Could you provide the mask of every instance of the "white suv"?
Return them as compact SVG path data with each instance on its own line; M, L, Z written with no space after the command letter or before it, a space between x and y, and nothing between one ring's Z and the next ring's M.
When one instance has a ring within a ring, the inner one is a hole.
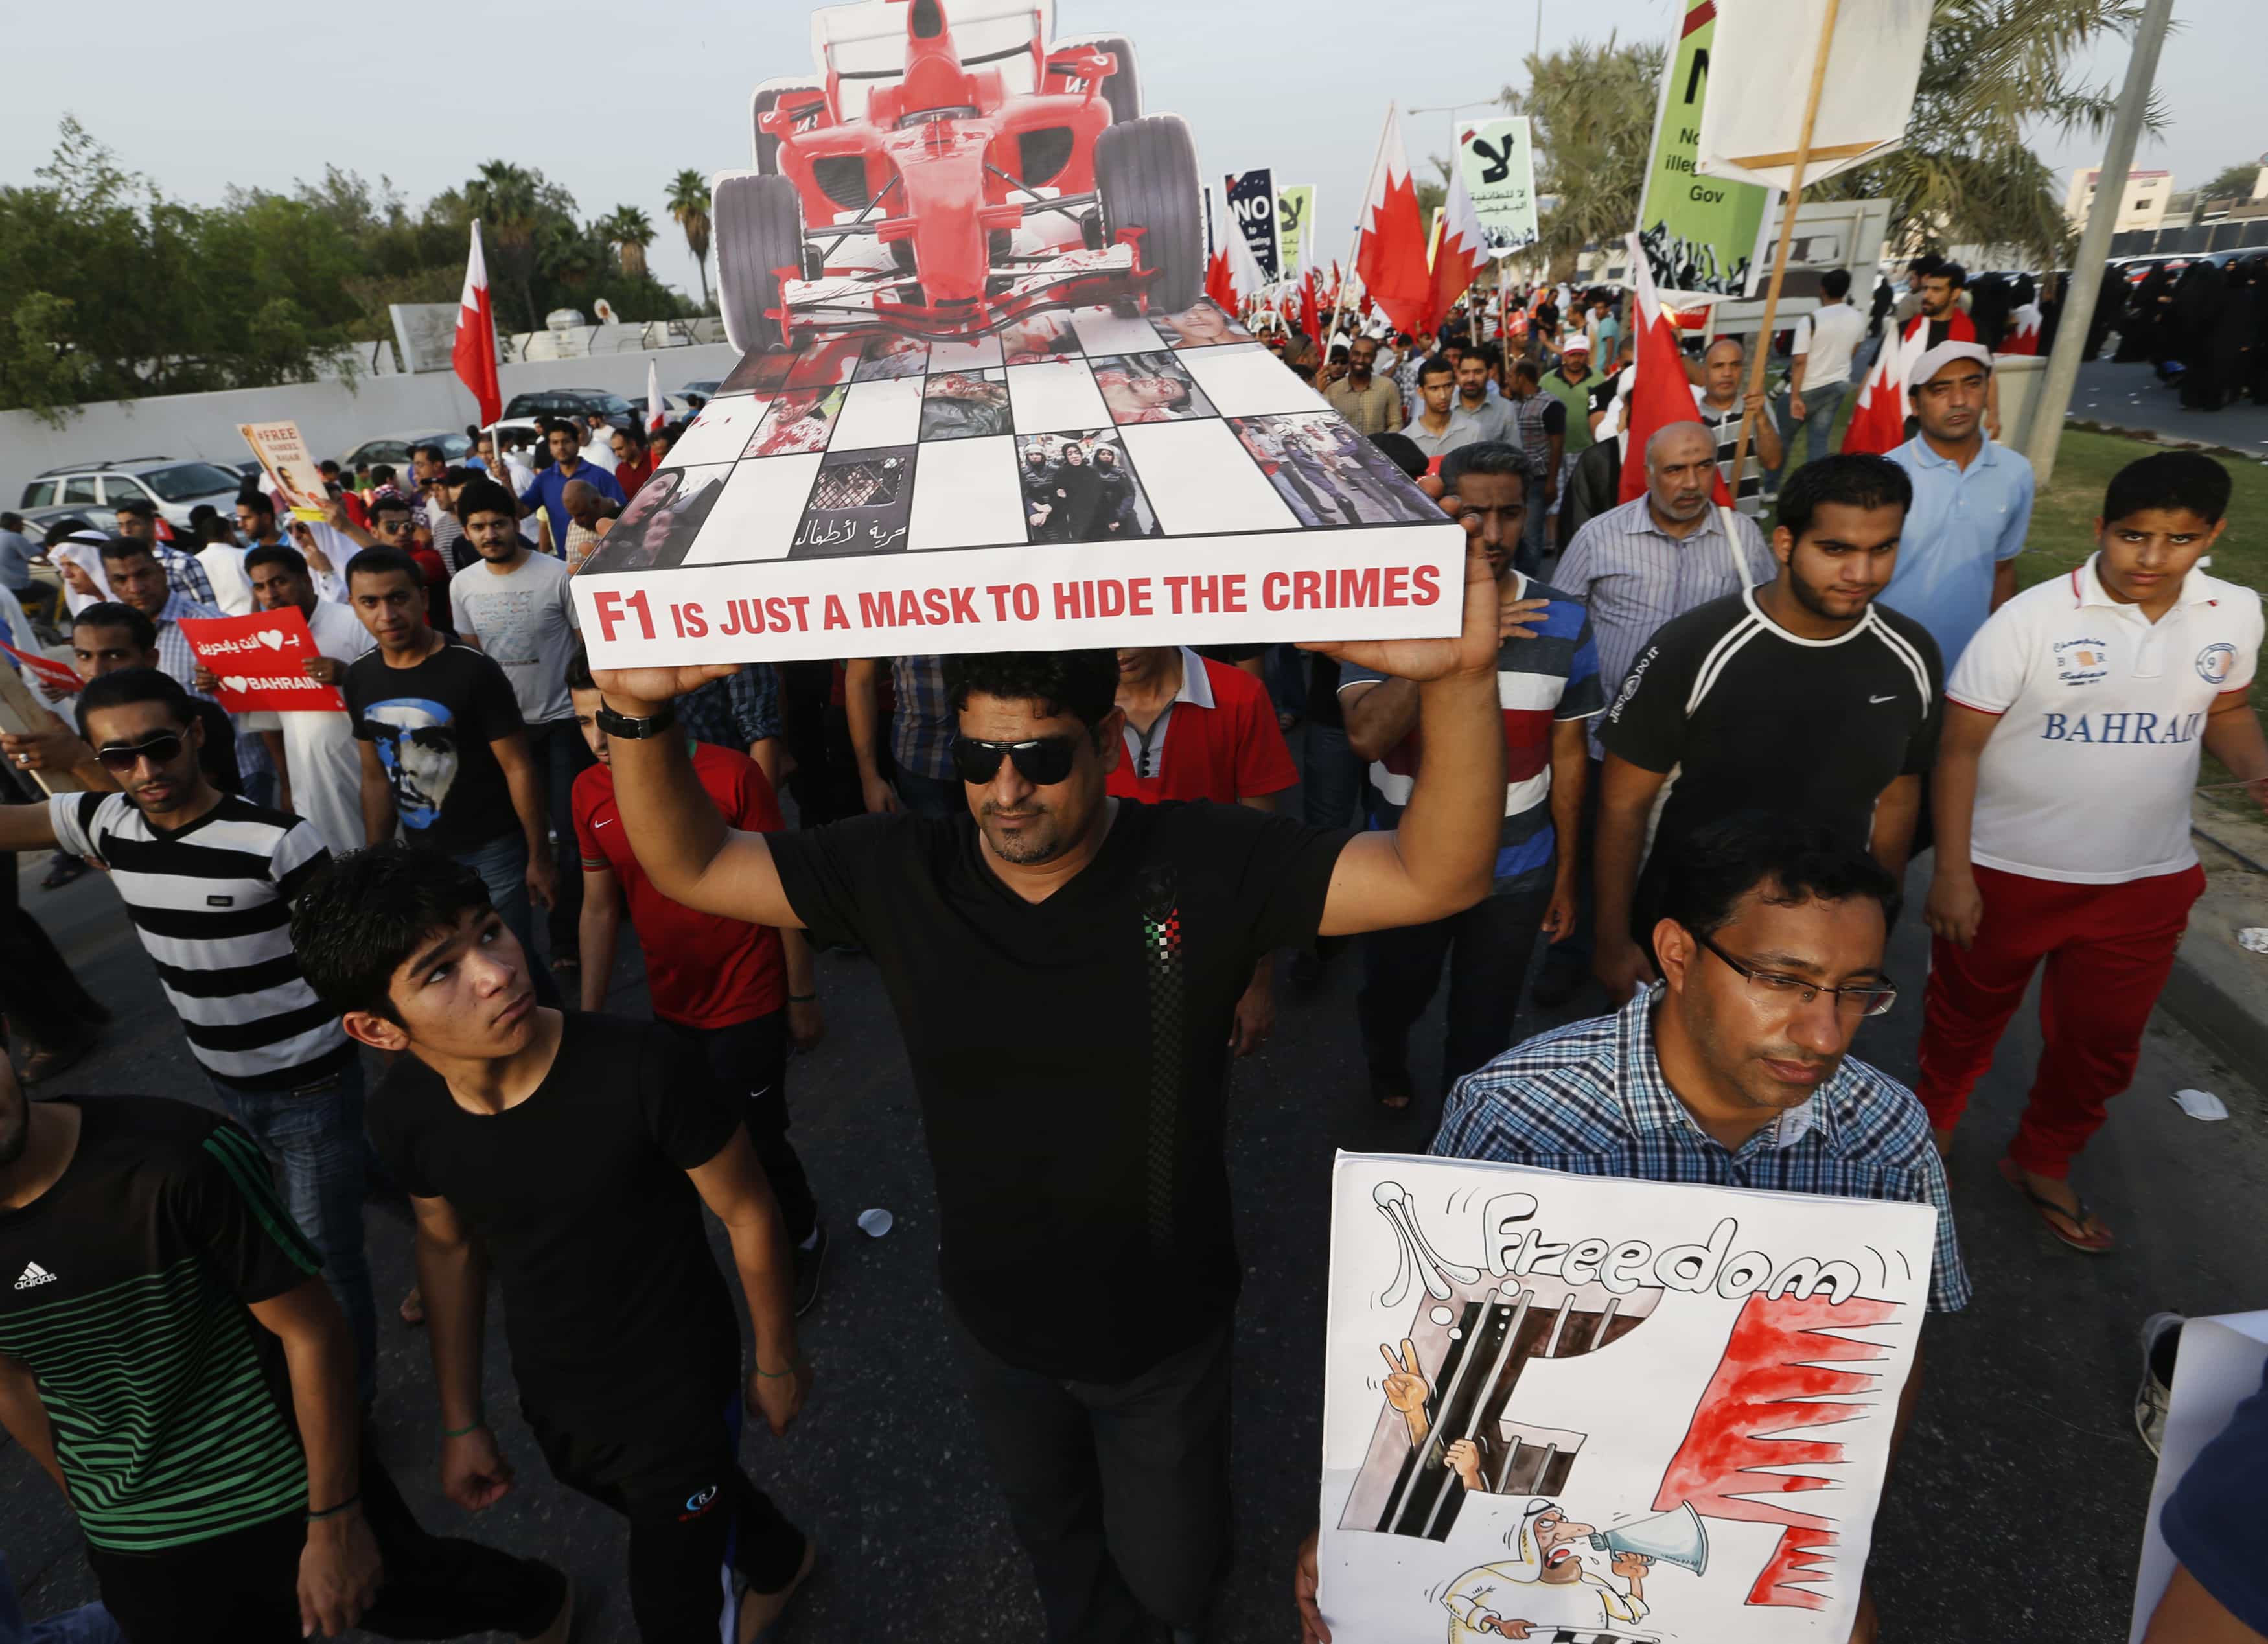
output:
M227 514L246 482L242 473L211 462L152 457L118 461L62 466L44 471L26 485L18 506L23 511L65 509L106 513L131 500L148 500L172 526L186 532L193 507L208 503Z

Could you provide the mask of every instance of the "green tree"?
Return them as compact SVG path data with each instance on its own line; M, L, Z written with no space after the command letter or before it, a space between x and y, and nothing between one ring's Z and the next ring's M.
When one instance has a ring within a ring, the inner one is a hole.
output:
M2049 169L2024 140L2027 125L2097 136L2107 130L2116 101L2116 88L2076 78L2073 60L2107 34L2130 32L2142 8L2132 0L1937 0L1904 145L1875 162L1827 180L1815 197L1849 199L1883 197L1891 202L1891 240L1920 250L1962 243L2014 247L2051 262L2066 254L2073 238ZM2146 124L2154 131L2163 122L2154 100Z
M704 313L712 306L705 264L711 244L711 189L707 180L696 169L686 168L675 174L670 183L665 201L672 217L681 227L699 273Z
M1583 248L1628 234L1636 224L1667 49L1658 41L1624 45L1611 33L1602 43L1578 40L1564 49L1524 59L1530 80L1525 92L1506 86L1499 98L1507 111L1530 118L1537 163L1536 194L1552 203L1539 217L1539 240L1552 280L1567 278Z
M615 211L594 225L604 239L617 249L622 274L634 279L644 278L647 273L646 248L657 237L657 230L645 212L637 206L619 205Z
M2228 166L2196 191L2199 200L2246 200L2251 197L2262 166L2258 160L2249 160Z
M499 159L483 163L477 176L465 184L462 193L470 214L481 221L494 276L501 275L519 297L524 331L542 328L542 311L537 306L533 286L538 236L543 225L542 193L545 187L541 173Z

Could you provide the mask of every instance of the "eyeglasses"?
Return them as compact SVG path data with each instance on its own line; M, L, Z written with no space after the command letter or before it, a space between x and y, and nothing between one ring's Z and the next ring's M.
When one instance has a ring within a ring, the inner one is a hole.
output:
M105 770L116 774L130 773L145 756L155 765L163 766L178 757L184 746L184 738L177 733L161 733L139 743L129 745L107 745L97 751L96 758Z
M1078 738L1071 734L1008 742L956 737L950 749L957 774L965 785L985 785L994 780L1004 757L1012 760L1016 771L1036 786L1059 784L1069 777L1075 763Z
M1707 936L1694 933L1700 945L1747 982L1752 994L1777 1002L1792 1002L1808 1006L1822 993L1833 996L1839 1015L1858 1019L1880 1016L1892 1008L1897 999L1897 988L1888 982L1828 988L1795 977L1761 970L1728 955Z

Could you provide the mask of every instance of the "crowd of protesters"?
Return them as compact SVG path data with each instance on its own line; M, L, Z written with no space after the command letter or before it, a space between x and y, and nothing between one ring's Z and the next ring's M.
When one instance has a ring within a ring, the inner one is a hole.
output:
M576 1599L561 1572L420 1527L367 1441L380 1331L362 1221L369 1155L410 1195L417 1286L395 1309L429 1335L444 1493L477 1509L514 1487L482 1398L486 1295L495 1281L522 1414L554 1478L627 1521L629 1610L646 1640L762 1637L813 1567L821 1526L799 1526L742 1469L742 1412L784 1431L814 1378L795 1323L821 1301L825 1198L790 1142L790 1058L823 1035L816 952L859 953L878 969L907 1050L937 1185L942 1275L973 1414L1055 1640L1202 1639L1233 1537L1229 1355L1239 1279L1226 1174L1226 1069L1273 1032L1278 985L1309 989L1359 939L1359 1043L1371 1095L1390 1115L1418 1107L1411 1032L1446 988L1437 1153L1606 1175L1925 1201L1940 1212L1933 1309L1969 1300L1941 1159L2000 1036L2043 963L2049 1043L2000 1171L2057 1241L2096 1254L2117 1242L2071 1178L2134 1062L2202 878L2185 819L2204 751L2268 797L2268 748L2250 704L2262 602L2201 565L2228 521L2229 476L2202 454L2154 454L2111 480L2084 565L2019 593L2032 472L1992 438L1994 357L1943 267L1915 272L1914 438L1888 456L1836 452L1829 431L1890 306L1860 317L1839 279L1797 335L1782 401L1750 394L1739 339L1692 350L1693 414L1623 448L1630 321L1613 292L1531 291L1510 337L1359 335L1322 352L1278 328L1270 343L1468 534L1464 627L1453 639L1208 652L1185 647L593 671L567 581L667 444L557 421L534 461L513 443L336 486L323 520L284 520L257 488L179 547L122 514L114 533L60 532L78 690L39 730L0 738L10 781L68 774L77 790L0 806L0 847L107 869L221 1111L167 1098L26 1101L99 1041L109 1021L13 899L0 921L0 1000L25 1062L0 1068L0 1420L69 1496L112 1624L131 1640L286 1639L312 1631L566 1639ZM201 615L290 607L303 614L347 712L225 714L179 628ZM1918 1091L1851 1055L1859 1025L1898 1003L1884 948L1901 917L1930 928ZM644 956L651 1021L604 1012L625 918ZM1594 988L1605 1013L1522 1041L1528 1001L1562 1006ZM1296 1578L1299 1625L1321 1640L1311 1542ZM1901 906L1907 866L1929 853L1925 904ZM730 1273L710 1254L703 1209L729 1234Z

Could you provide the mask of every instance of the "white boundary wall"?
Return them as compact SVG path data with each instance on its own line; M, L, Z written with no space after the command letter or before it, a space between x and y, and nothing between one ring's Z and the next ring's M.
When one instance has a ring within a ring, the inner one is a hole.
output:
M236 430L239 422L285 418L295 420L316 457L339 457L365 439L390 434L460 429L478 417L471 395L452 373L364 376L351 388L338 380L84 405L59 429L22 410L0 413L0 507L17 507L25 483L42 469L70 463L151 456L240 462L252 455ZM723 379L740 359L730 344L717 343L567 359L504 364L499 370L503 396L549 388L607 389L642 403L650 359L659 361L661 387L673 393L688 380Z

